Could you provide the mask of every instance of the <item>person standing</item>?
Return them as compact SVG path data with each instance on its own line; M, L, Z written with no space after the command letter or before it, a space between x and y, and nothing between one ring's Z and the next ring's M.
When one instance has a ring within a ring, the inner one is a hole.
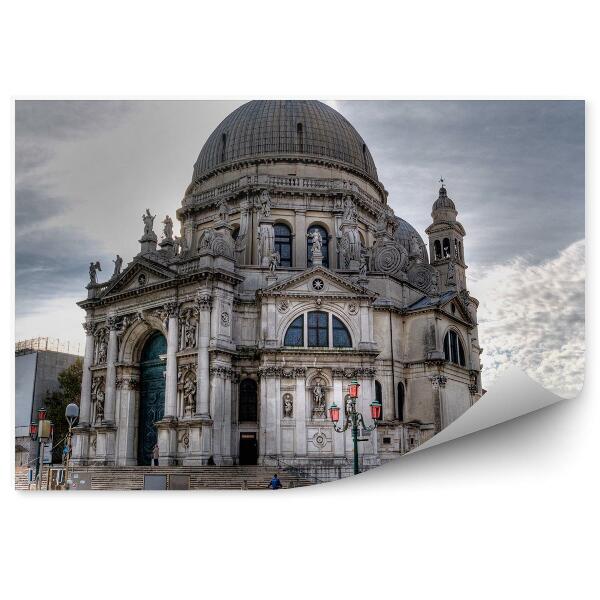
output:
M156 443L153 448L152 453L152 465L154 466L158 466L159 464L159 454L160 452L158 443Z

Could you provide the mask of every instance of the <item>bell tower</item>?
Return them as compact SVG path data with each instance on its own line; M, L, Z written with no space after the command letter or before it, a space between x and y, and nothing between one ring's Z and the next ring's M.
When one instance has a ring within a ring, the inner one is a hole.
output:
M464 260L463 238L466 234L463 225L455 219L458 215L454 202L449 198L442 177L438 199L433 203L431 216L434 222L425 230L429 238L430 262L440 273L440 290L453 290L460 291L466 288L466 280L465 271L467 267Z

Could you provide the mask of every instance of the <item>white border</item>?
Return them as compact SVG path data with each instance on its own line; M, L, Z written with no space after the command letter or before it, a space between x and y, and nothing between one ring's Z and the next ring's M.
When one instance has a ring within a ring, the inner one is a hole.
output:
M47 599L84 594L88 598L127 597L128 591L145 598L211 595L243 598L286 596L418 598L557 598L590 597L595 581L598 522L598 431L600 404L590 391L598 388L597 313L588 310L588 377L583 395L504 425L413 456L356 479L287 494L91 494L85 497L16 494L10 490L12 468L14 288L12 298L5 292L3 301L3 445L2 545L3 587L10 596L38 594ZM3 10L1 43L3 100L2 139L3 188L13 201L5 204L4 223L14 222L12 148L13 98L18 97L239 98L262 97L381 98L583 98L587 99L587 165L593 164L598 129L597 20L587 2L397 2L238 2L101 2L56 1L11 3ZM3 235L2 281L14 281L12 226ZM590 233L592 218L598 230L596 211L588 204L587 264L598 263L598 243ZM588 268L588 306L599 306L596 279ZM587 169L588 199L594 196L595 172Z

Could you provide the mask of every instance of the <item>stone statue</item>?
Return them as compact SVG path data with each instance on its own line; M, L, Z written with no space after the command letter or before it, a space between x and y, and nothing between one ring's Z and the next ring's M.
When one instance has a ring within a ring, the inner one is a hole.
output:
M417 256L418 258L422 258L422 249L417 237L413 234L410 239L410 255L413 256Z
M262 216L266 217L270 217L271 213L271 208L272 204L270 195L267 190L263 190L260 195L260 204Z
M454 262L450 261L448 265L447 278L447 285L453 285L456 283L455 278L455 269Z
M90 263L89 272L90 280L90 284L97 284L97 271L101 271L100 261L96 261L95 263L93 262Z
M273 274L278 266L279 266L280 262L280 254L278 251L274 251L271 255L269 262L269 271Z
M431 283L430 293L436 296L439 292L439 272L435 268L432 274Z
M180 330L180 350L196 347L196 332L197 328L194 319L194 310L187 308L182 314Z
M283 406L284 418L293 418L293 399L291 394L286 393L283 398Z
M359 272L361 277L366 277L368 269L369 250L365 247L361 245L360 252L360 259Z
M218 211L219 219L220 221L227 222L229 217L229 211L226 198L224 196L219 202L218 206L219 212Z
M350 196L346 196L344 200L344 209L343 220L349 222L356 223L358 216L357 210L353 201Z
M192 377L187 377L184 382L183 388L184 408L184 412L186 416L191 416L193 413L195 405L196 385Z
M148 236L153 234L153 226L154 220L156 215L152 216L149 210L150 209L146 209L146 213L142 215L142 219L144 224L144 236Z
M210 248L213 240L215 236L215 233L213 229L206 229L202 234L200 238L199 245L199 249L203 249Z
M96 422L101 422L104 417L104 403L105 395L103 390L99 389L96 394Z
M163 232L164 239L171 240L173 239L173 221L167 214L163 222L164 225Z
M103 335L98 341L97 360L97 364L102 364L106 363L107 357L107 344L106 340Z
M115 261L114 259L113 261L114 265L115 265L114 270L112 277L114 278L120 275L123 260L117 253Z
M322 255L322 237L320 233L317 229L314 229L306 235L312 240L312 256L318 255Z
M274 228L268 223L260 223L257 234L258 242L258 251L259 265L264 266L269 266L271 257L274 252Z
M352 410L352 399L350 395L346 395L345 400L344 408L345 410L345 416L347 417L351 414Z
M319 378L315 383L313 390L313 417L320 418L324 418L325 414L325 391L322 384L322 382Z

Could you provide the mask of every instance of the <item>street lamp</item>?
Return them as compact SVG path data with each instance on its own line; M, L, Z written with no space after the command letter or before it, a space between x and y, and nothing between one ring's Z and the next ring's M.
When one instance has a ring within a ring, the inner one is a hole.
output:
M330 417L336 432L342 433L351 427L353 443L353 454L354 474L359 474L358 447L358 438L359 424L362 431L370 432L374 430L381 415L382 404L377 400L370 403L371 417L375 423L370 427L366 427L362 413L356 411L356 403L359 393L360 384L356 380L352 380L347 391L350 397L350 411L345 416L344 426L338 427L337 424L340 418L340 408L333 402L329 409Z
M65 412L65 416L69 427L67 437L67 446L68 450L65 462L65 486L68 486L68 478L69 462L72 450L72 428L79 416L79 406L73 402L67 405Z
M36 489L40 489L43 472L43 467L44 445L52 436L53 431L53 427L50 421L46 419L47 413L46 408L42 407L37 412L38 423L32 421L30 425L30 436L32 440L38 442L39 465L36 477Z

